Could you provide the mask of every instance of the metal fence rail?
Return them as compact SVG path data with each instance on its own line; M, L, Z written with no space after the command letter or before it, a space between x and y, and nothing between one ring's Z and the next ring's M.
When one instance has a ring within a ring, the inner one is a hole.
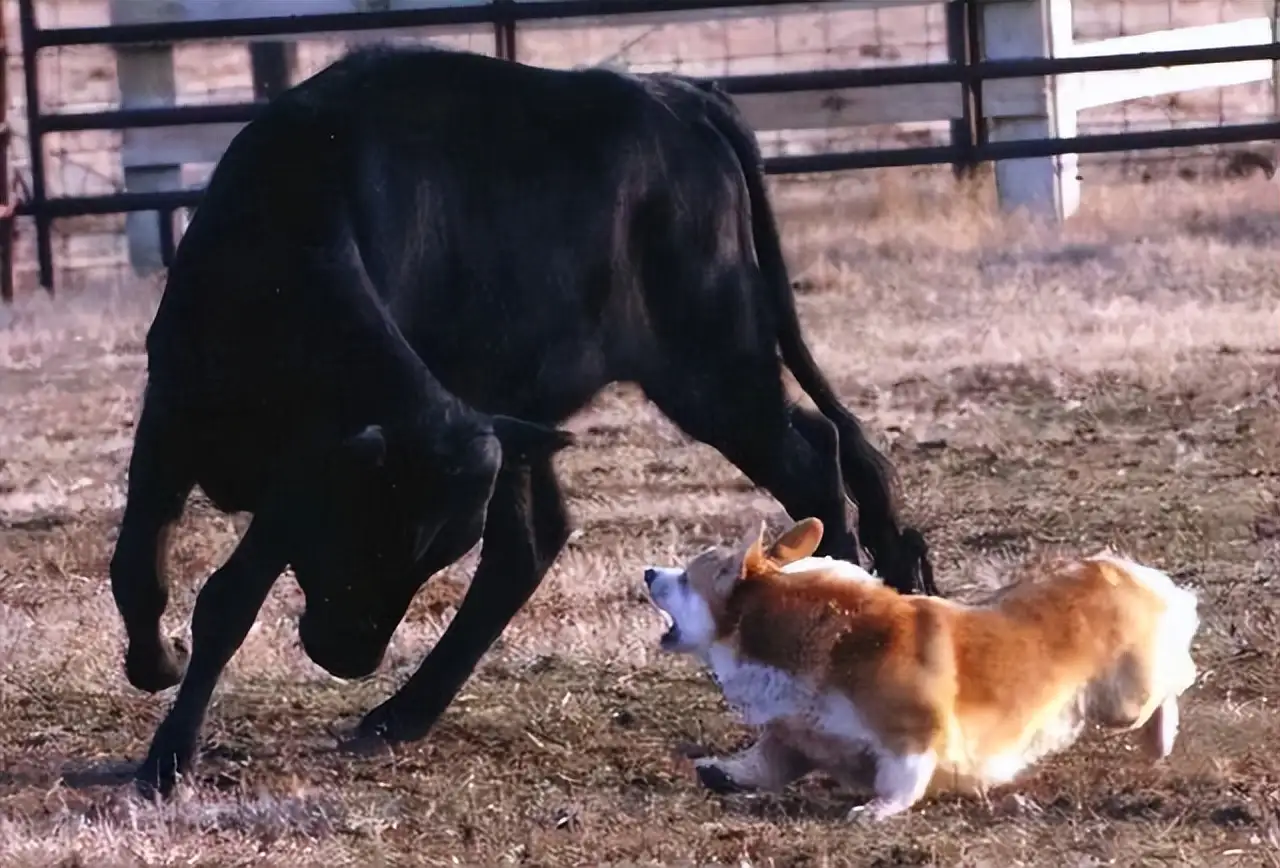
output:
M75 45L109 45L294 35L408 27L493 24L499 56L515 22L650 13L658 14L795 5L795 0L543 0L534 4L500 0L474 5L353 13L314 14L232 20L200 20L63 28L39 28L35 16L35 0L19 0L31 167L31 194L15 211L35 218L40 284L53 291L51 221L62 216L158 211L166 264L172 254L172 215L175 209L197 205L202 189L49 197L46 188L41 138L50 133L252 121L265 102L125 109L79 113L42 113L36 58L41 49ZM713 79L735 96L931 84L958 84L965 109L949 145L782 156L766 159L766 171L777 174L937 164L970 165L978 162L1138 149L1197 146L1280 139L1280 122L1081 136L989 141L983 120L984 84L1001 80L1190 65L1280 60L1277 43L1135 53L997 60L983 60L977 0L951 0L948 18L953 60L947 63L724 76Z

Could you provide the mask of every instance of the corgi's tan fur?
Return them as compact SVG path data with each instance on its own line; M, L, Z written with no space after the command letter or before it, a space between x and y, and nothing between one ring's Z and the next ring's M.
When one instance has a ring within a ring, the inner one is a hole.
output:
M701 759L698 776L708 787L776 790L815 768L851 785L870 785L875 794L864 813L878 819L905 811L929 791L948 787L979 791L1010 781L1038 758L1071 745L1088 724L1136 731L1148 757L1167 757L1177 736L1178 698L1198 675L1189 650L1199 624L1196 597L1159 571L1110 554L1053 562L976 605L898 593L852 563L811 556L823 534L818 519L804 519L765 550L762 527L735 547L712 547L682 568L650 568L645 577L651 597L672 626L661 642L667 650L695 654L711 667L729 703L762 732L755 744L734 757Z

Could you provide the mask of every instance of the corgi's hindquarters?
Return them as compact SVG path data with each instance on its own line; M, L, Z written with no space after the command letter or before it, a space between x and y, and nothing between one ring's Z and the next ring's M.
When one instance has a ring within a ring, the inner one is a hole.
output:
M1190 648L1199 627L1198 598L1193 591L1177 585L1167 573L1155 568L1112 555L1102 555L1091 560L1105 562L1118 569L1159 598L1166 608L1160 617L1155 639L1154 658L1162 663L1164 693L1179 694L1191 686L1196 676L1196 670L1190 655Z
M1108 561L1157 596L1164 605L1144 657L1150 662L1149 681L1144 687L1150 713L1135 723L1143 750L1154 760L1164 759L1171 753L1177 736L1180 714L1178 698L1195 683L1198 672L1190 651L1199 626L1198 599L1194 592L1178 585L1163 571L1114 556L1105 556L1098 559Z
M1136 577L1158 593L1167 605L1159 623L1156 656L1158 677L1156 687L1161 701L1143 726L1143 742L1152 759L1163 759L1172 752L1179 725L1179 697L1194 684L1198 671L1191 655L1191 647L1199 626L1198 599L1190 590L1179 587L1165 574L1148 567L1136 572Z

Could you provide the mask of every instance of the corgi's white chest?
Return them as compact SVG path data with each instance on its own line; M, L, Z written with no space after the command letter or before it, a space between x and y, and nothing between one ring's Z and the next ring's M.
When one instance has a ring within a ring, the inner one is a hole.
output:
M842 694L820 690L802 678L774 667L740 659L733 649L717 644L708 652L707 661L728 703L740 713L745 723L752 726L779 725L792 737L794 747L808 753L815 751L830 755L833 761L847 753L877 746L879 741L851 700Z
M732 649L716 643L708 653L707 662L728 703L740 713L748 725L760 726L785 718L808 714L816 704L817 698L815 691L791 674L775 668L740 659Z

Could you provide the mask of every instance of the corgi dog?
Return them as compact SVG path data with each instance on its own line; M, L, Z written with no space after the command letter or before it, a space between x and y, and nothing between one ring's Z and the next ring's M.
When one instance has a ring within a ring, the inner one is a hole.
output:
M985 800L987 788L1010 782L1038 759L1071 746L1088 725L1134 732L1153 762L1171 754L1178 727L1178 698L1198 677L1189 649L1199 625L1196 596L1157 570L1107 553L1048 564L973 606L935 597L901 595L853 563L812 556L823 535L819 519L798 521L766 550L763 524L734 547L712 547L679 568L649 566L643 574L649 595L669 626L659 643L665 651L694 655L708 665L726 698L760 734L754 744L735 756L697 760L699 782L715 791L754 789L777 791L811 770L823 770L844 785L873 790L873 799L850 814L879 820L905 812L927 794L946 788L974 791Z

